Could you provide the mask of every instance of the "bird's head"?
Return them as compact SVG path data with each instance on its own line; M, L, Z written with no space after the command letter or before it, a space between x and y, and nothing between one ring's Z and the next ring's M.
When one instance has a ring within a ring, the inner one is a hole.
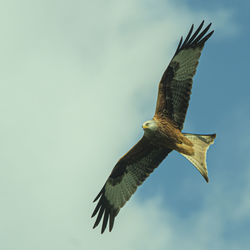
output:
M155 120L151 120L144 122L142 126L145 132L155 132L158 128L158 126Z

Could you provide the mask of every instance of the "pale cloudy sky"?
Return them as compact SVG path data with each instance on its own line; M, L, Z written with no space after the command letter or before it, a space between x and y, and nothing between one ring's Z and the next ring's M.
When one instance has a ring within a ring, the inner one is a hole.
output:
M250 127L249 110L248 41L250 37L248 28L249 20L247 10L250 4L243 0L238 4L228 1L210 1L210 5L201 0L155 1L103 1L11 0L0 3L1 20L0 63L1 152L0 199L0 250L50 250L89 249L118 250L176 249L199 250L218 249L222 250L247 249L250 244L250 184L249 137ZM159 79L172 56L181 35L186 35L192 23L198 26L203 19L208 23L213 22L214 34L205 47L194 83L193 93L184 131L198 133L208 133L217 132L218 137L208 154L208 163L210 183L206 184L197 171L183 158L176 153L172 153L150 177L121 211L117 218L112 233L100 234L100 228L92 230L94 221L90 216L94 208L92 201L102 186L116 162L142 135L141 123L153 116Z

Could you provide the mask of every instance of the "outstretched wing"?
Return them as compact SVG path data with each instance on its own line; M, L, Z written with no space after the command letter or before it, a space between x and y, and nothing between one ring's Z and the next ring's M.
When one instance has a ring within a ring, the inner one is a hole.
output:
M178 128L182 130L189 102L193 80L192 79L195 73L201 53L205 43L210 37L214 31L209 32L211 33L206 34L210 27L211 23L202 31L201 30L203 26L204 20L193 34L193 24L192 26L184 42L183 43L182 36L176 51L169 65L163 75L159 85L158 97L157 102L155 115L166 116L171 119Z
M97 226L103 218L101 233L104 232L109 220L109 231L112 230L115 218L119 212L120 208L128 201L137 188L162 161L168 154L171 150L161 148L153 146L148 140L147 138L143 137L127 154L120 159L114 168L102 189L93 202L99 200L95 209L92 215L93 218L98 213L93 229Z

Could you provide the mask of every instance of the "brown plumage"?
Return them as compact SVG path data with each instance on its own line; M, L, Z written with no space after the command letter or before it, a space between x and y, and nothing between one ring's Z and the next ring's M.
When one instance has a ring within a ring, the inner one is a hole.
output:
M204 20L193 34L193 24L185 40L181 39L173 58L165 71L159 84L158 95L155 114L152 120L148 121L143 124L144 134L140 141L126 154L117 162L105 184L93 202L99 200L91 217L97 216L94 226L94 229L103 219L101 233L105 231L107 225L109 222L109 232L113 227L115 218L119 212L120 208L128 201L137 188L162 161L172 150L176 150L189 160L195 166L208 183L206 160L206 153L209 146L214 142L215 134L209 135L203 135L181 133L189 102L191 92L193 77L195 73L201 53L205 43L214 32L206 34L210 27L211 23L202 31Z

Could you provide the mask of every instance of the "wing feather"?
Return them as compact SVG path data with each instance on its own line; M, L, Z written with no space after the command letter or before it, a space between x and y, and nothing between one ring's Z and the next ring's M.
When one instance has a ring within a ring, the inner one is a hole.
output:
M163 75L159 85L158 97L157 101L156 110L156 115L166 116L171 119L178 128L182 130L190 98L194 74L195 74L199 59L205 42L210 38L214 31L207 33L211 25L211 23L202 31L201 31L204 24L204 20L192 35L193 29L193 24L188 34L183 43L182 42L183 39L182 36L176 51L171 61Z
M98 202L91 217L98 216L94 224L94 229L99 224L102 218L103 218L101 233L104 232L109 221L109 231L111 231L113 227L115 218L119 212L119 211L130 198L137 188L161 162L168 154L171 150L156 147L149 143L148 138L147 140L144 136L127 154L120 159L114 168L104 186L100 192L95 199L94 202L98 200Z

